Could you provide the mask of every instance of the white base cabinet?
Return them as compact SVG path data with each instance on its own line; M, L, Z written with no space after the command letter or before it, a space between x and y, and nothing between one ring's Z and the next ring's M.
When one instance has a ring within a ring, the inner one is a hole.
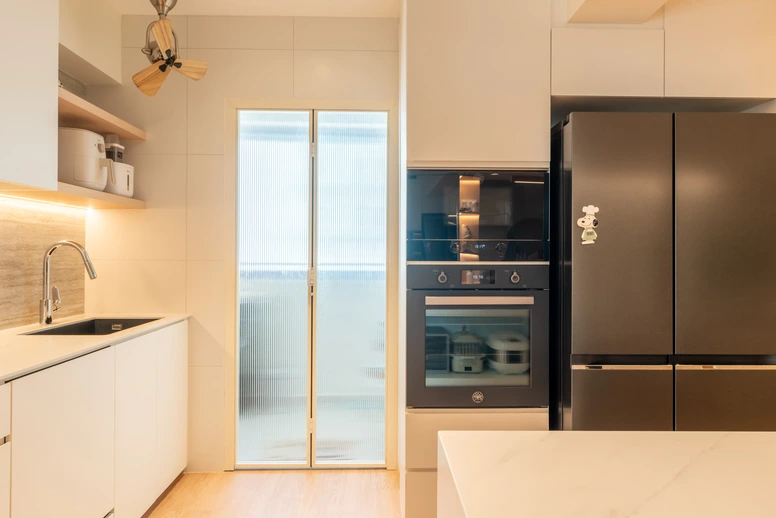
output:
M478 430L506 431L521 430L549 430L549 413L547 409L531 409L415 409L406 411L406 473L404 473L405 495L404 518L437 518L437 474L438 432L445 430L473 431Z
M188 348L187 323L183 322L117 345L116 350L116 493L115 518L140 518L184 469L187 461L187 438Z
M15 380L11 384L12 393L11 442L11 515L15 518L103 518L114 508L114 348L108 348Z
M188 447L187 441L188 427L188 329L186 322L158 331L157 364L156 374L157 378L157 447L158 451L157 462L159 478L157 482L157 498L186 467Z
M4 444L0 445L0 518L9 518L10 514L10 462L11 446L9 442Z

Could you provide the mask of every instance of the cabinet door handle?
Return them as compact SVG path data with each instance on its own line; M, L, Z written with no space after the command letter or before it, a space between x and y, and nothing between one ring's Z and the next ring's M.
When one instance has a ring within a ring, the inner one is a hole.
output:
M705 370L728 371L776 371L776 365L676 365L676 369L679 371L698 371Z

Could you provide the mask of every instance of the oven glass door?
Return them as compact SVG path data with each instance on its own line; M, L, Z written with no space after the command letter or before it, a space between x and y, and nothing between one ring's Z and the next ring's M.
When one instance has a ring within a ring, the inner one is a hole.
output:
M513 261L539 261L547 259L548 231L548 176L546 172L498 172L412 171L408 177L408 261Z
M548 292L538 291L486 293L476 292L472 295L428 291L424 292L411 292L411 298L415 298L419 311L410 313L413 323L408 323L408 329L415 333L408 341L410 380L408 388L408 406L546 406L548 390Z

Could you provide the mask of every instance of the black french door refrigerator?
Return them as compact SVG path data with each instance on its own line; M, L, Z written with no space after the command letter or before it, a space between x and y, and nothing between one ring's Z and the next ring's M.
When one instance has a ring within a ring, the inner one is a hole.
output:
M552 227L552 274L554 369L554 427L575 430L776 430L776 269L776 245L769 235L776 212L776 116L759 114L643 113L575 113L553 133L552 202L555 210Z

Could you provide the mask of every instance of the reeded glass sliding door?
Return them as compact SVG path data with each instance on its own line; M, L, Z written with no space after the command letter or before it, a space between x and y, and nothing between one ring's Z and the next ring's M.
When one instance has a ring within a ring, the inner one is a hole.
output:
M388 122L386 112L320 111L241 111L239 115L238 174L239 317L237 467L311 467L385 465L385 389L386 243Z

